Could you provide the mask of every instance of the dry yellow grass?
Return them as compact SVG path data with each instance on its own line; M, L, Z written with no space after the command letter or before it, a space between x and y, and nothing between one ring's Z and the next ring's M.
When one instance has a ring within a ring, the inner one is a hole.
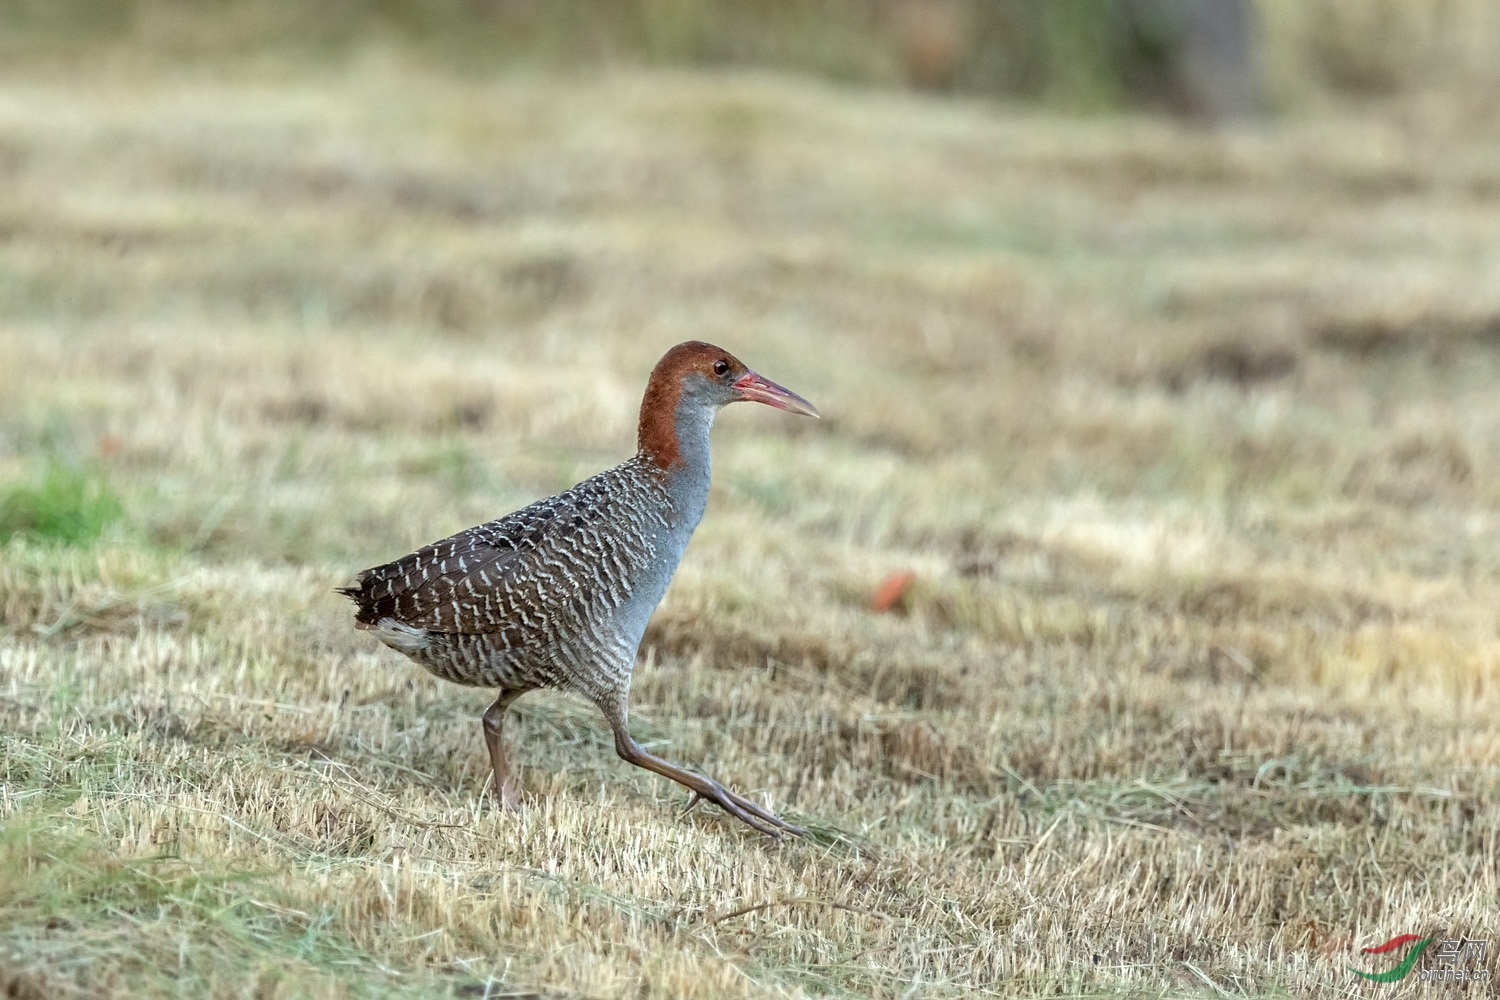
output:
M118 494L128 515L96 544L66 548L17 537L0 551L0 968L14 997L683 996L1355 993L1356 947L1405 931L1494 937L1500 776L1500 135L1491 121L1415 104L1217 133L850 92L777 77L621 73L596 80L455 81L376 55L335 74L76 72L0 79L0 483L36 481L48 461L82 466ZM633 694L635 733L815 830L810 840L771 843L622 764L593 709L552 694L523 699L515 738L531 807L503 816L484 804L483 693L441 684L354 631L336 587L353 571L567 485L627 454L644 374L665 346L693 336L715 340L821 405L821 424L736 407L720 420L711 508L649 633ZM918 572L905 614L873 616L864 603L886 572Z

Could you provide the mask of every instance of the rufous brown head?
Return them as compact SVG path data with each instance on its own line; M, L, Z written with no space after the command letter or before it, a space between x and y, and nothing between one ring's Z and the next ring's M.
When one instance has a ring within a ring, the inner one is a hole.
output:
M684 406L716 409L733 402L744 401L759 402L793 413L818 417L819 411L805 398L751 370L730 353L712 344L692 340L673 347L659 361L652 372L642 404L640 429L642 450L656 456L664 468L676 458L676 426Z

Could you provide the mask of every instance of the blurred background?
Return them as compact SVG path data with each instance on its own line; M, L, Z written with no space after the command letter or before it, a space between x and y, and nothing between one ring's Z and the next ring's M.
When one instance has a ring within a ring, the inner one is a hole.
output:
M1347 987L1361 946L1398 932L1483 937L1494 912L1500 741L1500 1L1480 0L0 0L0 817L0 956L0 994L19 996L482 996L493 981L549 996L974 996L976 992L1323 993ZM354 631L337 587L358 570L571 485L632 452L641 387L660 353L685 339L711 339L820 406L820 422L739 406L718 418L711 505L643 646L632 695L636 736L819 831L818 844L766 848L617 761L593 709L542 692L519 703L515 738L532 807L514 818L483 809L482 693L441 684Z
M982 456L1007 470L996 488L1132 493L1140 488L1357 494L1486 488L1485 438L1386 404L1392 392L1414 403L1485 377L1497 300L1493 245L1500 5L1486 0L1207 0L774 0L627 0L606 4L528 0L344 0L320 5L260 0L9 0L0 7L0 72L7 81L0 128L0 313L25 358L51 344L75 367L109 341L108 377L143 386L178 354L218 413L239 405L238 427L375 432L405 426L491 464L508 448L499 430L610 455L628 446L634 384L671 340L706 336L759 347L772 363L811 365L814 388L881 404L836 406L832 423L864 441ZM1156 434L1205 402L1188 390L1229 385L1317 408L1340 404L1341 438L1320 425L1288 430L1292 443L1184 457ZM102 405L77 410L13 364L10 405L26 416L11 442L47 442L44 453L124 462L145 445ZM206 518L212 490L189 487L173 501L138 499L132 521L154 537L214 543L242 518ZM305 510L239 539L275 553L328 543L313 491L247 505L252 519L287 502ZM561 402L500 387L507 371L531 384L607 388L609 417L540 416ZM1133 410L1103 420L1128 448L1067 429L1076 392ZM384 355L454 371L403 397ZM1376 413L1390 415L1394 443L1356 443ZM230 389L208 388L219 365L241 376ZM293 337L307 356L273 363ZM364 352L345 369L335 359L356 343Z
M1500 11L1488 0L1316 0L1062 0L1042 4L1013 0L625 0L605 5L578 0L348 0L311 5L281 0L54 0L9 0L0 11L0 33L7 59L53 58L133 52L145 58L214 63L281 53L334 63L370 45L400 46L454 70L481 73L527 68L585 72L605 66L748 67L775 68L848 83L1020 100L1071 110L1105 111L1144 107L1213 119L1293 109L1333 96L1369 98L1440 87L1473 91L1496 83Z

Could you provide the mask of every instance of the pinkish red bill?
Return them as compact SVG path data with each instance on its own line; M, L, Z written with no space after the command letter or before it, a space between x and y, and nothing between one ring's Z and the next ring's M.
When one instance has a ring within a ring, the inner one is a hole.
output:
M742 400L759 402L794 413L811 416L816 418L820 416L818 410L807 400L796 393L750 370L734 382L733 386L739 393Z

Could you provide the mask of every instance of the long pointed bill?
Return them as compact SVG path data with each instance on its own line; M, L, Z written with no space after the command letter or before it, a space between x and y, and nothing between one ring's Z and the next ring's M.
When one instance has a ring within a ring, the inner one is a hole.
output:
M806 415L816 418L820 416L818 410L808 401L799 395L765 378L751 370L733 382L733 388L738 391L740 400L759 402L794 413Z

